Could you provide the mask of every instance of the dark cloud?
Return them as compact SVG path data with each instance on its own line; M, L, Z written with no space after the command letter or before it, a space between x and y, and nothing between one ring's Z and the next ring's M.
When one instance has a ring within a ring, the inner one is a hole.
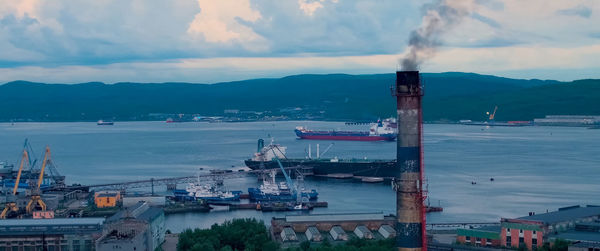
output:
M563 15L574 16L579 16L585 18L590 18L592 14L592 9L588 7L581 5L571 8L567 9L565 9L557 11L557 14Z

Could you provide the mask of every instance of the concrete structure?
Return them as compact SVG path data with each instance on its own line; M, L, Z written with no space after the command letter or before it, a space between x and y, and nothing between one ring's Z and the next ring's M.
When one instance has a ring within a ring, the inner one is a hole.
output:
M270 231L271 230L274 235L279 235L285 227L290 227L297 233L305 233L309 227L314 227L321 232L329 232L333 226L340 226L345 231L350 232L354 231L357 226L362 225L366 226L371 231L376 231L383 225L388 225L393 226L395 223L395 217L391 215L385 215L381 212L374 213L357 213L335 214L321 214L299 215L288 215L282 218L272 218Z
M360 225L355 228L354 233L358 238L365 239L373 239L374 237L372 232L363 225Z
M396 85L392 95L397 96L397 116L398 126L397 149L397 171L394 175L393 187L396 192L396 214L397 218L396 229L396 246L401 250L419 251L426 247L424 194L423 193L423 177L422 118L422 98L423 94L418 71L396 71Z
M104 218L56 218L54 219L18 219L0 220L0 250L93 250L95 240L101 236L104 222Z
M292 228L288 227L284 228L280 235L281 239L285 242L297 241L298 239L296 234Z
M547 239L548 235L561 233L574 229L577 223L593 222L599 219L600 215L600 206L589 206L585 207L575 206L560 208L558 211L540 214L530 213L529 216L512 219L501 218L501 230L500 234L502 246L511 247L517 247L524 245L530 250L534 247L541 247Z
M123 199L123 207L130 207L135 205L139 203L140 202L145 202L149 204L151 206L160 207L165 206L166 202L166 200L165 196L164 196L139 195L141 196L123 196L122 201Z
M305 233L306 236L308 241L317 242L318 242L322 241L322 237L323 238L320 232L316 227L312 226L310 227L308 227Z
M140 203L121 211L106 220L107 225L103 232L103 236L97 241L96 246L97 250L112 250L118 248L125 250L147 250L153 250L160 246L164 241L165 236L164 213L162 209L154 207L150 207L148 203L140 202Z
M101 208L112 207L116 207L118 202L121 200L120 192L118 191L99 191L94 193L94 202L96 206L96 207Z
M346 232L339 226L333 226L329 232L333 240L341 240L346 241L348 240L348 236Z
M395 238L396 234L396 231L389 225L381 225L381 226L378 230L379 233L385 238Z
M501 243L500 233L501 227L499 226L485 226L487 227L473 228L467 228L469 229L461 228L457 229L457 237L456 241L463 244L470 244L476 246L499 247Z

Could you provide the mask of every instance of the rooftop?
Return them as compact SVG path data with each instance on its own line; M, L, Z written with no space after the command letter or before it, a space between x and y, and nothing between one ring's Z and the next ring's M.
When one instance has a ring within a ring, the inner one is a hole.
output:
M101 232L105 218L55 218L53 219L14 219L0 220L0 236L19 235L34 235L47 233L60 234L81 234Z
M133 206L126 209L118 212L112 216L107 219L107 222L116 222L122 219L129 218L133 218L148 222L150 222L163 213L162 209L154 207L150 207L147 203L139 202Z
M550 238L554 238L567 240L572 241L576 241L593 242L600 243L600 232L575 231L566 231L568 232L558 233L560 234L550 236Z
M300 222L323 221L327 222L336 221L359 221L380 220L384 220L384 214L381 212L377 212L373 213L352 213L330 214L322 214L300 215L285 215L285 222Z
M0 227L25 226L37 226L60 225L100 225L104 223L104 218L55 218L51 219L10 219L0 220Z
M588 205L587 207L582 207L576 206L563 208L556 211L547 213L539 214L517 218L523 220L536 221L548 224L570 221L581 218L585 218L595 216L600 216L600 207L596 206L592 206Z

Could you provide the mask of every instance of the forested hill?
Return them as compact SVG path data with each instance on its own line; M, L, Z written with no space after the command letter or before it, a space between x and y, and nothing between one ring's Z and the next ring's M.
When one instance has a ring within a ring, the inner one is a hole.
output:
M331 120L370 120L394 115L395 101L390 94L390 86L394 85L395 74L356 75L329 74L325 75L298 75L275 79L258 79L212 84L184 83L125 83L105 84L97 82L77 84L50 84L15 81L0 85L0 121L92 121L100 119L131 120L151 119L148 114L197 114L211 116L222 116L225 109L262 112L274 116L280 115ZM583 80L568 82L512 79L486 75L453 72L449 73L422 73L425 87L424 108L424 118L428 121L470 119L483 121L485 112L493 109L495 105L499 106L497 120L524 120L551 114L600 114L600 80Z

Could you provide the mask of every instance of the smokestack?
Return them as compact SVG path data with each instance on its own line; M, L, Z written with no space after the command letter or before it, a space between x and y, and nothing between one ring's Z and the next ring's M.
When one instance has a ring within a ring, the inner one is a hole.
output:
M418 71L397 71L396 87L393 94L397 97L397 116L398 126L397 149L397 170L393 184L397 197L397 226L396 245L399 250L408 250L415 251L426 250L425 217L424 196L422 186L423 181L422 144L422 108L421 101L423 94Z

